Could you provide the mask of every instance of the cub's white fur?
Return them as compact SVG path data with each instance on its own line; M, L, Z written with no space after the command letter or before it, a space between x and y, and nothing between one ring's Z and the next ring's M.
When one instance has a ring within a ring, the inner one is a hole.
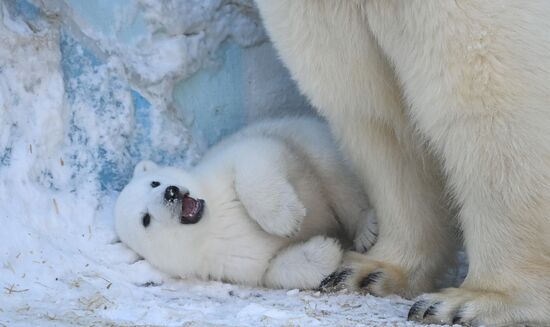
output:
M455 237L443 194L450 194L455 202L470 264L467 277L461 287L427 295L410 312L410 319L439 323L508 324L526 321L550 325L550 32L550 1L487 0L483 1L425 0L256 0L266 27L278 51L302 90L328 121L364 182L379 219L380 235L378 242L366 256L350 256L346 261L354 270L347 282L350 287L366 286L363 290L381 295L396 293L410 297L432 290L433 282L444 268L455 247Z
M265 121L248 127L212 148L195 168L189 171L168 167L160 167L147 160L136 166L133 178L120 194L116 206L116 230L121 240L158 268L174 276L190 276L278 288L317 288L322 280L338 268L342 258L342 246L334 237L355 241L355 248L364 251L372 245L376 237L377 225L369 210L367 199L361 186L342 160L325 124L314 118L298 118ZM180 224L179 216L164 199L163 195L167 186L176 186L193 197L205 200L205 209L202 217L196 224ZM142 217L148 213L151 221L146 228L142 223Z

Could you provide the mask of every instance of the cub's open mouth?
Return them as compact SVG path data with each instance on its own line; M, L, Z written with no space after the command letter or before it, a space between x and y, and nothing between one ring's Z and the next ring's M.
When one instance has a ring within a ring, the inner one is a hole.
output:
M201 199L196 199L189 196L189 194L183 195L182 204L182 209L180 219L180 223L185 224L194 224L200 221L204 210L205 201Z

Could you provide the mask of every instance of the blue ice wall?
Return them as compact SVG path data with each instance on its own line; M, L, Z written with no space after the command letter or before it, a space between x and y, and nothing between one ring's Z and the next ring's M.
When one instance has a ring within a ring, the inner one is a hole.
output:
M128 24L123 26L119 29L116 28L114 23L117 19L116 15L124 11L129 6L135 6L134 1L124 0L96 0L92 1L80 0L66 0L67 5L96 31L104 35L125 43L130 43L140 36L147 32L146 26L141 12L137 11Z
M225 135L241 127L246 121L245 105L243 92L244 88L243 84L245 80L243 74L242 49L233 43L228 42L219 52L224 58L222 66L214 69L203 69L187 80L178 84L174 91L174 96L179 108L183 109L187 115L194 117L192 129L194 134L201 137L209 145L213 144Z
M305 99L300 95L285 69L279 61L267 38L243 47L238 32L227 33L215 48L203 55L206 59L194 63L191 70L173 84L169 99L164 99L167 108L160 110L158 98L153 99L138 78L123 68L125 60L133 60L131 55L126 56L121 49L126 49L147 38L158 37L158 29L153 32L149 22L144 17L143 8L136 0L52 0L50 8L44 8L41 3L30 0L6 0L11 15L44 28L59 28L60 68L62 72L67 106L67 138L64 150L67 156L67 163L74 168L73 177L77 186L79 177L88 180L96 175L101 190L119 190L130 177L133 167L139 160L147 158L166 164L190 165L209 146L248 123L268 117L312 112ZM190 38L222 28L231 28L222 24L211 29L203 26L197 33L190 21L191 32L182 34ZM53 16L46 10L57 10L59 25L46 23ZM220 6L215 1L195 2L197 6ZM158 121L161 116L172 124L170 128L165 128ZM193 48L182 47L182 58L193 52ZM2 162L10 155L7 151L0 156ZM253 2L243 0L246 6ZM160 30L167 35L173 32ZM164 141L174 139L174 144Z

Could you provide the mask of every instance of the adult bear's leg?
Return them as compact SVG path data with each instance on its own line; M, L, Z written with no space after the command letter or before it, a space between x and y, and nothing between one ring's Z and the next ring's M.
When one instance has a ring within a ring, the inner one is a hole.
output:
M411 309L410 318L424 322L505 325L529 322L546 325L550 323L550 174L550 40L550 2L542 0L525 2L492 0L488 1L379 1L369 1L366 9L369 25L379 43L394 64L417 127L426 136L438 155L442 157L450 188L460 208L460 221L470 265L467 277L461 287L426 295Z
M379 220L379 240L365 256L353 256L346 264L353 269L346 282L351 287L382 295L393 293L412 296L432 288L435 277L444 266L454 248L454 239L449 227L447 212L442 205L442 189L434 162L422 147L408 122L393 70L385 59L369 30L363 10L363 2L349 1L288 0L284 1L258 0L258 5L268 31L283 60L301 89L328 121L356 170L362 178Z

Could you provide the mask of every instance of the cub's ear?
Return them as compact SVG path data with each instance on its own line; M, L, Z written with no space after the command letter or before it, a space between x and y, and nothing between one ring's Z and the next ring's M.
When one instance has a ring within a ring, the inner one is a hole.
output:
M158 165L152 161L148 160L143 160L137 164L134 170L134 176L138 176L143 173L146 172L154 170L158 168Z

